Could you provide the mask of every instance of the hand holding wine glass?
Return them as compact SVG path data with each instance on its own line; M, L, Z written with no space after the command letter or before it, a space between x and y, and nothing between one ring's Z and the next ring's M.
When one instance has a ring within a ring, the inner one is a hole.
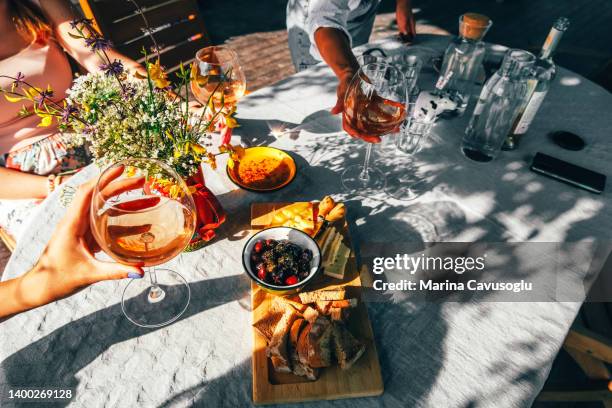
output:
M94 237L102 249L111 257L121 264L148 267L150 282L130 282L123 293L122 309L130 321L142 327L159 327L173 322L185 311L190 299L190 291L186 281L179 273L167 270L160 274L154 268L178 255L190 241L195 229L195 205L188 188L178 174L165 164L153 159L128 159L109 167L101 175L93 195L90 220Z
M372 143L379 143L381 136L395 132L404 120L406 113L407 94L405 76L395 67L383 62L374 62L363 65L353 79L346 93L343 114L343 128L349 135L363 139L368 143L364 165L354 165L347 168L342 175L342 183L346 190L363 194L374 194L383 189L386 183L386 177L380 170L375 167L370 166Z
M100 250L91 233L89 219L91 200L97 180L92 180L80 186L70 206L51 237L43 253L34 267L22 276L0 283L0 297L8 301L0 303L0 318L7 317L72 295L94 283L106 280L132 278L142 278L144 272L141 267L100 261L93 256ZM105 189L110 196L116 193L111 188ZM122 188L131 188L123 184ZM143 183L136 181L135 185Z

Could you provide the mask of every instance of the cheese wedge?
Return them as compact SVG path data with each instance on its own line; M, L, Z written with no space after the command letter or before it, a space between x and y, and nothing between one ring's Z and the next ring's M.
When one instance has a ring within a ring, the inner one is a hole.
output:
M331 277L338 279L343 279L347 263L351 253L351 249L342 241L341 241L335 252L332 256L331 261L327 263L324 267L324 274Z
M276 210L273 216L272 222L270 226L285 226L299 229L309 234L312 234L315 228L313 204L308 202L301 202L295 203L283 207Z

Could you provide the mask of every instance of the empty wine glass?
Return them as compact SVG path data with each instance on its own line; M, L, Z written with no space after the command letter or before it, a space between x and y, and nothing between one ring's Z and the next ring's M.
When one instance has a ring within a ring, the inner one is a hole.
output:
M387 186L386 191L389 195L396 199L404 201L408 201L416 199L421 193L414 187L418 184L422 184L422 180L416 179L415 175L416 169L414 165L414 155L420 151L428 137L435 120L432 116L417 116L407 120L402 126L400 131L396 139L397 150L405 154L405 160L400 166L396 166L396 171L390 177L390 181Z
M206 107L210 99L214 105L216 111L224 106L234 106L244 94L246 90L246 80L237 54L232 48L225 46L211 46L199 50L196 54L195 59L192 65L192 73L191 90L197 100Z
M363 138L378 137L394 132L405 118L407 95L404 75L395 67L389 64L381 62L374 62L362 66L352 79L345 96L343 116L343 127L349 134ZM350 165L343 173L341 178L344 188L349 192L356 192L362 194L374 194L383 190L386 183L386 177L384 173L370 164L373 143L368 143L365 158L364 165Z
M151 159L128 159L112 165L101 173L93 194L90 215L90 221L94 238L105 253L118 262L130 265L146 267L149 279L132 279L123 292L122 309L126 317L136 325L150 328L159 327L172 323L184 313L190 301L190 289L185 279L178 272L167 270L156 270L155 267L177 256L190 241L195 230L196 214L194 201L186 184L174 170L162 162Z

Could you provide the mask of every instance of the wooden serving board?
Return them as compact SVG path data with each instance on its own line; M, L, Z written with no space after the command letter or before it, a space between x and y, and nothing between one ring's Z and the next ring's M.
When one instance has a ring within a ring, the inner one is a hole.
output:
M349 370L342 370L336 365L321 369L321 376L314 382L295 375L275 372L265 352L266 340L254 328L254 346L252 362L253 382L253 400L255 404L272 404L376 396L381 395L384 390L380 366L366 306L360 301L358 306L352 310L346 325L356 337L365 342L367 347L363 356ZM346 267L345 278L341 281L322 274L310 285L304 290L312 290L328 287L346 286L348 297L356 297L360 299L362 284L353 251ZM274 212L290 203L253 203L251 209L251 228L256 230L265 228L271 224ZM265 315L274 296L252 283L252 317L255 322ZM338 228L349 245L351 244L345 219L343 226Z

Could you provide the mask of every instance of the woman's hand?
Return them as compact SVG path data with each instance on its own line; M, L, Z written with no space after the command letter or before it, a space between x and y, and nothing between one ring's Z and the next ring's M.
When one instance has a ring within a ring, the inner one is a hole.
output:
M58 225L42 255L34 268L21 277L0 283L0 318L5 317L46 304L71 295L96 282L105 280L129 278L142 278L144 272L140 267L100 261L94 258L94 252L99 250L90 230L89 215L92 197L96 181L92 180L81 186L66 214ZM110 173L106 181L102 180L102 192L111 195L143 186L144 179L136 179L129 185L118 181L115 186L111 182L122 173L123 168L119 167Z
M416 36L416 32L415 21L411 6L411 0L396 0L396 20L397 22L400 40L405 43L412 43Z

